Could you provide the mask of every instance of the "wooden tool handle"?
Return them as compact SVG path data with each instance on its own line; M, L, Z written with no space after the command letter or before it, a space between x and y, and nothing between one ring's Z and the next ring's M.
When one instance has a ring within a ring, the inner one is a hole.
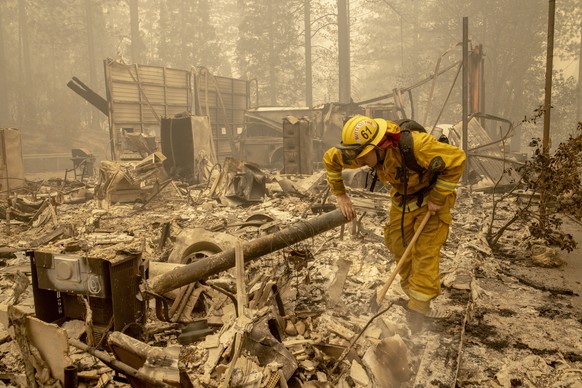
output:
M399 261L396 267L390 275L380 292L377 296L377 305L380 306L385 296L393 281L410 254L411 251L428 221L431 215L431 211L427 211L427 212L409 244L408 244L406 249Z

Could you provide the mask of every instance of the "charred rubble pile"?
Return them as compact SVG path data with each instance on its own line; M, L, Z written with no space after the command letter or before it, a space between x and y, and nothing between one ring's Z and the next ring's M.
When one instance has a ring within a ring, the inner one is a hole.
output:
M480 386L494 382L500 386L560 375L561 381L579 377L580 359L573 356L581 337L551 344L535 344L523 333L520 347L504 361L501 348L491 349L493 337L511 342L509 329L515 322L491 322L499 296L479 280L499 269L481 235L482 215L471 210L484 204L462 187L455 213L455 224L442 253L443 294L436 302L452 313L446 321L426 323L420 331L409 326L401 290L395 281L377 312L369 306L394 266L382 238L390 198L386 192L370 192L358 187L356 174L349 189L358 209L358 219L348 224L330 198L322 172L307 176L286 176L261 170L244 163L229 160L229 167L212 173L204 183L194 185L170 179L160 167L162 156L153 154L137 165L103 164L95 180L68 182L60 180L29 181L24 191L1 206L2 234L0 256L0 386L176 386L313 387ZM523 351L553 347L552 365L546 352L532 356L525 371L511 364ZM568 336L574 335L582 323L569 319ZM489 336L484 347L479 325L486 322ZM495 367L484 371L477 360L486 360ZM466 351L472 356L469 362L463 358ZM518 319L518 313L504 317Z

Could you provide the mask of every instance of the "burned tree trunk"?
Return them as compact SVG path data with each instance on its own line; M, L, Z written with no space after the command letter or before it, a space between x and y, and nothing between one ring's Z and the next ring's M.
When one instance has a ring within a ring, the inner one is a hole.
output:
M251 261L260 257L342 225L348 222L339 209L306 221L302 221L276 233L246 242L242 245L245 262ZM161 294L208 277L233 267L235 263L235 248L227 250L165 273L151 280L150 286L154 292Z

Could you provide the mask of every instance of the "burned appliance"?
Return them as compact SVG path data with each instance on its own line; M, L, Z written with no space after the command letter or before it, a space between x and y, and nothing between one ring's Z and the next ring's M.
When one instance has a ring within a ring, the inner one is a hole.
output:
M146 318L146 307L144 299L140 297L139 284L145 276L146 267L142 261L141 254L119 254L113 259L90 258L77 255L51 253L39 251L26 252L31 261L32 283L36 317L46 322L60 323L70 319L85 319L87 309L82 297L86 299L92 312L93 325L96 336L101 335L110 329L122 332L136 338L141 337L142 328Z

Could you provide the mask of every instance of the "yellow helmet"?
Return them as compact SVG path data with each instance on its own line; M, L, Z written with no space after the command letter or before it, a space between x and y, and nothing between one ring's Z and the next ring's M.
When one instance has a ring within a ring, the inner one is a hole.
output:
M357 158L365 155L372 150L378 145L385 135L388 125L386 120L378 118L373 119L362 115L358 115L349 119L344 125L342 131L342 142L337 147L341 151L345 161L353 160Z

